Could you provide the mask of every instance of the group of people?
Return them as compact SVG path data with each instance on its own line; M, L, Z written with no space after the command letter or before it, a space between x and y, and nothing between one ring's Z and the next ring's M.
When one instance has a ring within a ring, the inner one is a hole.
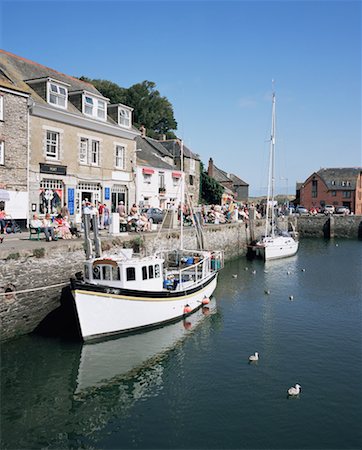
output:
M250 207L247 205L233 203L222 205L212 205L206 209L205 205L202 205L201 210L201 220L203 224L221 224L237 222L248 222L249 218L250 211ZM256 209L252 206L255 211L256 218L261 217Z
M130 209L129 214L127 214L125 205L123 201L120 201L117 210L119 217L120 223L120 227L125 227L129 231L151 231L151 223L148 217L146 212L139 212L137 205L134 203Z
M49 241L61 239L71 239L79 237L80 235L76 227L72 226L69 220L69 214L65 214L67 210L66 205L62 209L64 216L60 213L56 216L52 218L49 213L45 214L44 218L40 219L36 213L34 214L32 219L30 222L30 226L33 228L38 229L46 235L46 241Z

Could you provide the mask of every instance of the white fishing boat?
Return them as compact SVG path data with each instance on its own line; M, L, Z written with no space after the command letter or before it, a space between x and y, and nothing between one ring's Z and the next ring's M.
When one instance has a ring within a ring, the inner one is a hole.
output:
M270 144L269 157L269 164L268 187L266 210L266 220L265 233L258 242L251 247L257 256L261 256L265 261L270 260L284 258L297 254L299 242L287 231L279 231L276 225L275 214L274 185L275 183L275 116L276 105L275 92L272 93L272 120Z
M124 379L131 378L141 370L145 374L148 368L154 368L164 355L174 348L198 328L208 318L217 312L216 302L213 298L208 305L201 308L183 320L144 332L97 342L84 343L81 350L75 393L77 396L92 393L97 389L119 383Z
M185 317L202 306L208 304L217 284L218 271L223 267L224 260L223 251L199 250L183 250L183 242L182 224L180 235L180 249L171 251L161 250L151 255L138 255L133 253L132 249L121 249L116 253L101 256L101 250L96 223L93 222L94 246L90 238L90 221L94 221L94 217L88 214L83 214L86 252L83 273L70 281L82 338L86 341L120 333L127 333L173 321Z

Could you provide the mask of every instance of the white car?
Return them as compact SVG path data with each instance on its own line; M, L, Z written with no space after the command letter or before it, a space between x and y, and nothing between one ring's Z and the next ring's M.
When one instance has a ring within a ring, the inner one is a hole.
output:
M334 214L335 210L335 207L332 205L325 205L323 211L325 215Z

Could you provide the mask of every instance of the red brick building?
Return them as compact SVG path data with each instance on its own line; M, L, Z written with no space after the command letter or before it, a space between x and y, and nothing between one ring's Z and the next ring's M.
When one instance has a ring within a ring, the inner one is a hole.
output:
M362 167L354 168L339 168L321 169L317 172L315 172L300 186L300 204L309 209L313 207L322 207L327 204L338 206L345 206L349 208L351 212L358 215L362 215Z

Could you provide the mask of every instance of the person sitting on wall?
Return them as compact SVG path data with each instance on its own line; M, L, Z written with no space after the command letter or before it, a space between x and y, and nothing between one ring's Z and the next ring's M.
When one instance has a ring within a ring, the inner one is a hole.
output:
M66 217L64 219L60 213L55 219L55 223L57 224L56 230L56 234L58 238L59 237L63 239L70 239L72 238L72 234L70 230L70 225Z
M139 224L141 231L151 231L151 224L146 213L143 213L140 215Z
M48 226L46 221L45 223L39 219L37 213L33 214L33 218L30 222L30 226L33 228L38 228L42 233L43 231L46 237L46 241L56 240L57 239L55 236L54 229L52 226Z

